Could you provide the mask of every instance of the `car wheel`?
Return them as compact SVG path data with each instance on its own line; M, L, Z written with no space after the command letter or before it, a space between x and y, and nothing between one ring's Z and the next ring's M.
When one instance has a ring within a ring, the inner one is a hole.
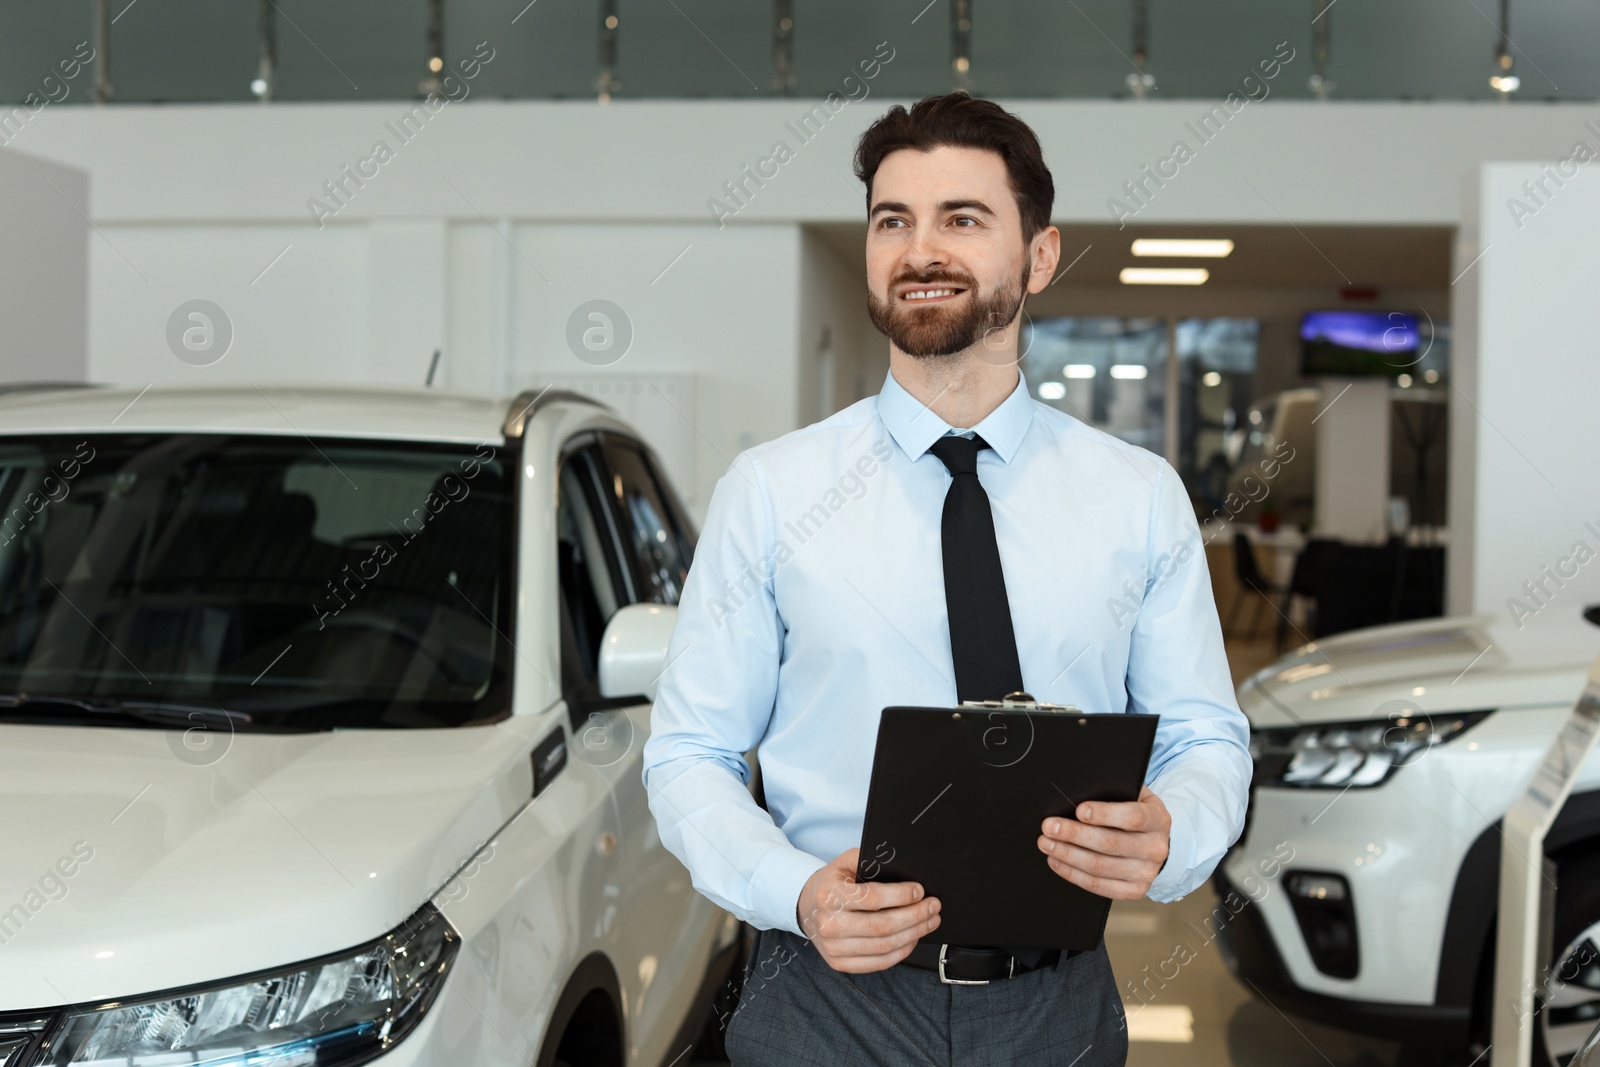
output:
M1600 1019L1600 856L1563 864L1559 878L1554 926L1556 953L1553 958L1545 997L1540 1000L1534 1036L1534 1064L1567 1067Z

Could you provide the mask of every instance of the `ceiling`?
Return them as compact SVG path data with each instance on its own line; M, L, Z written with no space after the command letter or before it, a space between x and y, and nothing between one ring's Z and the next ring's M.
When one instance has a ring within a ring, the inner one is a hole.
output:
M1495 97L1487 82L1498 37L1495 0L1339 0L1317 23L1327 28L1335 100L1487 100ZM1126 97L1134 0L972 0L970 88L977 94L1003 98ZM757 0L614 0L619 19L615 73L619 98L753 98L773 95L773 5ZM1156 77L1155 98L1222 98L1276 54L1294 56L1270 85L1274 99L1311 98L1314 0L1149 0L1147 72ZM381 100L415 97L426 59L427 0L276 0L279 100ZM258 64L260 4L252 0L107 0L112 14L112 77L117 101L245 101ZM951 0L793 0L795 94L820 99L876 55L892 55L869 86L877 95L910 98L951 89ZM595 95L601 3L591 0L445 0L445 55L452 64L485 40L497 53L474 86L480 98L581 98ZM1600 5L1586 0L1514 0L1510 31L1522 101L1600 99L1600 65L1592 60L1600 35ZM0 100L16 102L35 91L60 94L45 83L91 34L92 0L6 0L0 7ZM67 84L66 105L88 100L92 78L79 77Z

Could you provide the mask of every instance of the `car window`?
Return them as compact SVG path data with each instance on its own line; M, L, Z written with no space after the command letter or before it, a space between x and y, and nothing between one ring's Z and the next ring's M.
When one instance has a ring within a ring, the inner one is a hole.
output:
M646 452L644 457L678 532L686 562L691 563L697 541L698 533L672 483L653 454Z
M666 604L677 604L690 564L691 543L644 452L634 443L615 436L607 436L605 454L610 480L611 503L618 517L619 532L635 577L639 601Z
M600 643L606 624L619 607L631 601L631 590L617 556L610 523L600 491L599 444L581 446L564 457L558 479L557 527L557 563L562 602L563 660L567 674L565 689L591 695L596 683Z
M92 718L130 703L222 708L263 729L450 726L504 715L509 687L512 470L497 448L285 437L132 434L0 439L0 705L14 718L49 700Z

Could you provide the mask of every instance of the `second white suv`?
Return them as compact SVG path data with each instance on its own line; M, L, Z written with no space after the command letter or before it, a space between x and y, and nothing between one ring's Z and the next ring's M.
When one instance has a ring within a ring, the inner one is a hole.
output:
M1485 615L1370 628L1315 642L1254 675L1240 688L1240 705L1251 721L1256 770L1247 829L1214 878L1225 901L1219 939L1233 969L1276 1006L1326 1023L1435 1049L1465 1049L1488 1042L1502 817L1524 788L1583 690L1586 673L1600 651L1600 627L1552 604L1530 621ZM1534 1021L1535 1064L1566 1065L1600 1017L1600 760L1590 758L1546 842L1556 886L1549 982Z

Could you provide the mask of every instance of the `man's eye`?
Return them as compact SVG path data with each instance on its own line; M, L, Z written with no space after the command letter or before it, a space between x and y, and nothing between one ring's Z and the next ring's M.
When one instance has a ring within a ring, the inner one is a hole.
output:
M978 220L970 216L958 216L953 221L956 225L966 224L970 224L974 226L978 225Z
M899 228L904 225L904 220L898 218L890 217L882 220L880 224L881 228Z

